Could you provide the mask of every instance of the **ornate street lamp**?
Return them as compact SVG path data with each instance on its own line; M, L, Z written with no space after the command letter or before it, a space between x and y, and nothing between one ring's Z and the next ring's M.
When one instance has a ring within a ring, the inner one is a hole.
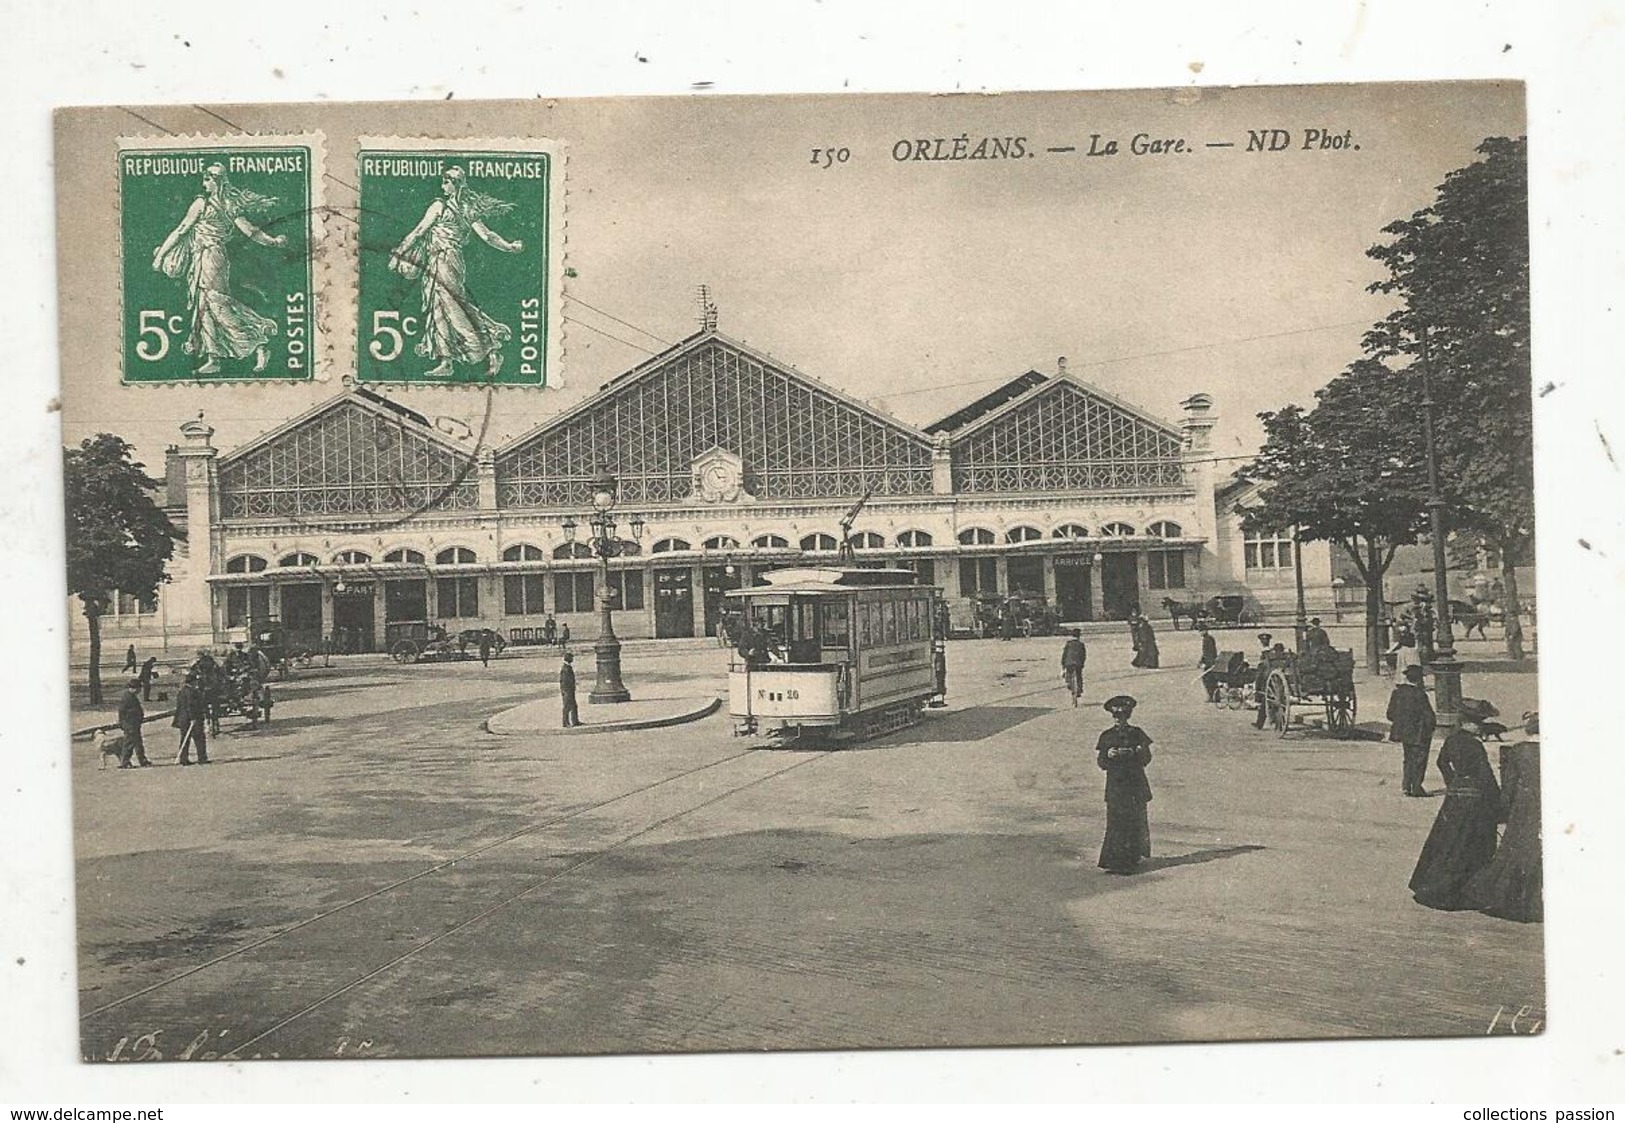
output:
M607 469L601 469L593 483L591 509L586 516L590 534L585 544L600 563L599 601L600 607L600 634L593 647L596 666L596 681L587 701L596 704L629 702L632 697L621 679L620 658L621 645L614 632L612 618L613 592L610 581L610 559L635 550L645 525L641 517L635 515L630 524L633 541L617 538L618 525L614 513L617 497L617 480ZM567 542L573 542L579 524L568 514L561 524Z

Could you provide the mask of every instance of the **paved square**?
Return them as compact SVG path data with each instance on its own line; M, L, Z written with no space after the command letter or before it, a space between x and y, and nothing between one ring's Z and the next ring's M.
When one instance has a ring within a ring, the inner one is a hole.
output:
M1084 709L1072 710L1060 678L1058 639L950 643L951 706L916 727L849 751L756 750L731 737L725 713L680 727L580 738L487 736L478 727L489 714L554 692L556 655L510 652L492 663L402 667L361 656L286 684L271 727L227 731L207 768L173 768L167 727L148 726L155 769L98 772L92 751L75 747L83 1048L86 1059L460 1055L1484 1034L1500 1008L1543 1010L1542 927L1418 907L1404 888L1439 801L1401 798L1398 746L1254 730L1247 715L1202 704L1192 635L1162 630L1163 670L1132 670L1125 635L1091 636ZM1111 877L1095 867L1105 814L1093 740L1109 722L1098 702L1121 691L1141 699L1135 720L1153 737L1152 860L1138 877ZM633 691L723 684L725 654L714 647L628 645L625 674ZM1465 688L1513 713L1533 705L1534 675L1468 675ZM1382 714L1389 684L1360 680L1362 723ZM128 812L130 786L151 798L139 819Z

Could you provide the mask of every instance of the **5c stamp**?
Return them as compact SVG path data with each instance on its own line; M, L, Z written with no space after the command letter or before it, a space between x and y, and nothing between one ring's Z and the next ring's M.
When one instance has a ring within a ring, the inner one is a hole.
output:
M316 358L313 249L317 243L320 140L314 136L242 136L227 138L185 137L121 141L118 157L121 252L121 370L124 383L310 380Z
M443 141L363 138L358 156L360 245L356 363L360 379L369 382L557 386L556 343L562 260L558 244L561 169L557 147L542 141Z

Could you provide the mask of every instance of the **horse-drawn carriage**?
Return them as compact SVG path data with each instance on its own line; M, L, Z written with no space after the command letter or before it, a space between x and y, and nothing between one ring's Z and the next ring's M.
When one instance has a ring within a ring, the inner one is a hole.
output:
M425 662L453 662L477 658L482 639L489 654L499 654L507 645L506 640L493 629L478 628L466 629L453 636L441 625L417 621L386 625L386 641L391 658L403 665Z
M291 642L287 632L283 625L275 620L254 625L250 631L251 639L247 653L260 664L262 680L274 673L279 680L285 679L293 666L303 668L311 666L313 654L308 646Z
M1202 679L1210 701L1235 711L1254 704L1256 672L1248 661L1245 653L1236 651L1219 651L1213 664L1205 670Z
M1231 627L1246 626L1254 621L1254 615L1247 607L1246 598L1239 594L1224 594L1210 597L1203 601L1178 601L1171 597L1164 597L1161 602L1163 607L1171 615L1174 630L1180 630L1181 620L1189 620L1192 628L1202 625L1213 627Z
M1325 729L1338 736L1346 736L1352 729L1357 712L1353 651L1322 646L1301 653L1267 657L1262 703L1267 724L1283 738L1294 723L1294 707L1323 708Z

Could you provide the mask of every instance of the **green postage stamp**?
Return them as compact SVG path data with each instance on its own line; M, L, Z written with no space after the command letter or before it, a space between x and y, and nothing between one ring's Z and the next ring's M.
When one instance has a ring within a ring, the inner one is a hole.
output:
M363 382L558 386L559 299L562 280L562 162L555 144L529 140L451 140L362 138L358 158L360 248L356 356L358 375Z
M310 380L317 358L315 332L317 295L313 252L318 242L321 142L318 136L274 136L135 138L120 141L118 156L121 250L121 370L124 383Z

